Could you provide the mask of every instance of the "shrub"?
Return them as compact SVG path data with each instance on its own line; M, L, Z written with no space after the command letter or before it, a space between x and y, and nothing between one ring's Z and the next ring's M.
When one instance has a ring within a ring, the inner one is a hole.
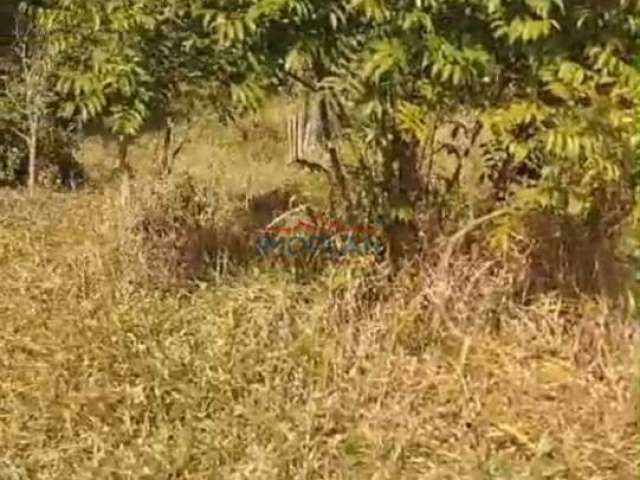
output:
M50 123L41 129L38 140L39 150L39 182L50 187L76 188L84 184L87 180L84 168L74 157L75 141L69 129L63 126ZM18 137L11 122L2 122L0 126L0 183L11 185L26 185L28 174L28 153L23 140Z

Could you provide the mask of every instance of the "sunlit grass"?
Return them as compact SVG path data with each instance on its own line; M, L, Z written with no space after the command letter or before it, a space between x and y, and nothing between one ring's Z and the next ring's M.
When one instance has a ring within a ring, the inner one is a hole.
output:
M443 277L419 262L389 283L384 267L362 258L331 268L303 283L278 270L251 270L216 283L207 281L181 288L159 289L147 279L154 277L134 227L149 206L149 178L141 178L124 204L117 186L65 194L41 192L32 197L19 192L0 192L0 419L0 479L355 479L634 479L639 438L632 395L631 340L623 338L624 326L599 303L567 305L549 296L525 308L510 298L508 273L489 270L485 264L457 257ZM292 178L280 165L275 145L269 159L251 159L251 152L265 149L264 145L224 145L202 138L181 159L181 168L192 169L199 180L220 186L220 209L230 213L215 220L223 230L237 223L246 179L255 175L254 193L288 185ZM106 155L94 145L93 155Z

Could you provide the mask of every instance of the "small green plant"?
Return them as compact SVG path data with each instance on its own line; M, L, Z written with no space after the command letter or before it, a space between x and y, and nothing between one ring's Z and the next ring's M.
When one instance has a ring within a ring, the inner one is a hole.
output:
M10 133L5 131L0 146L0 184L12 184L17 180L19 169L22 163L23 157L20 146L16 145Z

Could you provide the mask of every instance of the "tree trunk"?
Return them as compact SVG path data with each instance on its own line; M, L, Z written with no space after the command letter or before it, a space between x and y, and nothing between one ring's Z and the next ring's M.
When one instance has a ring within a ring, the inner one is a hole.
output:
M128 137L124 136L120 136L118 140L118 159L117 168L128 176L132 176L132 170L128 160L128 156L130 141Z
M173 160L174 146L174 124L173 120L170 116L166 122L163 141L160 166L162 175L168 175L171 173Z
M30 123L29 139L28 144L28 188L32 193L36 185L37 177L37 143L38 123L37 119L33 119Z
M351 199L347 187L347 181L343 171L337 149L333 144L333 136L330 124L329 109L325 98L322 98L319 103L319 110L320 124L323 140L328 152L333 176L338 187L341 198L347 208L347 212L352 213L351 204Z
M404 140L398 132L394 132L390 145L384 150L385 179L388 201L395 205L405 206L415 210L422 191L423 185L419 170L419 157L420 151L418 142ZM401 259L414 253L418 250L419 230L415 218L403 219L396 217L391 219L385 226L385 231L389 244L389 258L394 268L398 266ZM398 161L398 172L396 177L393 164Z
M394 139L394 150L399 162L398 183L401 195L406 198L409 204L414 206L423 188L423 182L419 170L419 144L416 140L406 141L399 136Z

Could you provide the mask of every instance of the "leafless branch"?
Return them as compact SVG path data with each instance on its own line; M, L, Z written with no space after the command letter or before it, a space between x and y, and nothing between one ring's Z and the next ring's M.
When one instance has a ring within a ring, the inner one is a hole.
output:
M13 133L21 138L26 142L29 142L30 138L29 135L26 134L20 130L14 127L10 127L10 129Z
M286 74L288 76L306 88L315 93L316 93L320 90L318 88L308 81L291 72L287 71Z

